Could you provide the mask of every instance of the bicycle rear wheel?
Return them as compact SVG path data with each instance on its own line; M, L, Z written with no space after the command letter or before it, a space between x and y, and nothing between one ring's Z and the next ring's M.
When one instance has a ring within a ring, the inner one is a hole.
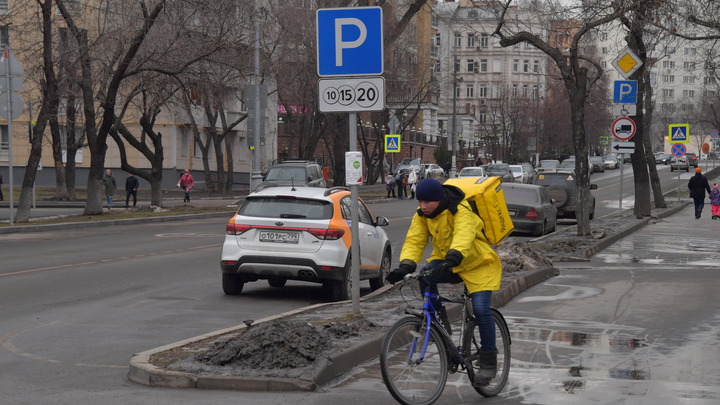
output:
M472 386L478 393L486 397L490 397L498 395L502 390L507 382L510 369L511 357L511 340L508 327L504 319L500 313L493 308L492 313L495 322L496 340L496 345L498 350L497 361L497 372L495 377L486 386ZM480 350L480 334L474 318L470 318L467 322L465 334L463 338L463 343L464 353L474 355L478 354ZM472 367L468 367L468 374L471 384L474 380L475 372L480 369L476 360L472 362Z
M434 403L441 395L446 383L448 371L448 361L446 348L441 336L437 330L432 328L426 343L427 330L424 320L414 316L403 318L393 325L384 337L381 348L380 359L381 370L384 383L393 397L399 402L406 405L428 405ZM423 358L422 353L424 346L426 350Z

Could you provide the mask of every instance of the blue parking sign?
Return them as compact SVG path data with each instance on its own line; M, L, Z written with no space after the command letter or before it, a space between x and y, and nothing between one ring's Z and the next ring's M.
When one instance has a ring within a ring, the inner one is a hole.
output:
M637 104L638 81L626 80L624 81L615 81L614 83L613 102L621 104Z
M317 67L319 76L358 76L381 75L383 71L383 48L382 9L378 7L350 7L342 8L318 9L316 13L317 31Z

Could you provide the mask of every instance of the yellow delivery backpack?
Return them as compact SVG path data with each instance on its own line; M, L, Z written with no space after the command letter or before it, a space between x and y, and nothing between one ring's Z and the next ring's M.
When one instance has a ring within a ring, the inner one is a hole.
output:
M486 238L490 244L497 245L513 231L514 227L506 203L502 186L502 181L500 177L493 176L485 178L470 177L466 178L453 178L446 180L444 184L459 187L465 194L465 199L469 204L474 212L482 219L485 225L484 233Z

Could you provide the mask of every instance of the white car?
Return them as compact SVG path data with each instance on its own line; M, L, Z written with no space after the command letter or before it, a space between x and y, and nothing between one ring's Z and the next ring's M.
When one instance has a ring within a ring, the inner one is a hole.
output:
M522 165L509 165L510 169L513 175L514 179L515 182L524 184L529 183L529 175L524 169Z
M425 172L425 178L445 179L445 173L444 171L439 165L435 164L424 164Z
M288 279L321 283L330 291L334 301L349 299L351 294L350 257L352 240L350 219L351 207L350 191L344 187L325 189L313 187L271 187L248 195L238 212L228 223L221 255L222 285L224 292L229 295L240 294L245 283L265 279L273 287L283 287ZM386 284L385 278L390 270L392 253L389 239L382 227L388 225L388 220L384 217L373 218L368 208L359 199L360 280L370 280L371 289L376 290Z
M466 167L462 169L461 170L458 174L458 177L487 177L487 175L484 169L484 168L477 166L479 167Z

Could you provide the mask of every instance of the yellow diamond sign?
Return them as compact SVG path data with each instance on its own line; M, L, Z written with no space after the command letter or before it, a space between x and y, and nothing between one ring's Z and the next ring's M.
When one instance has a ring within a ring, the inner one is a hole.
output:
M642 61L640 59L633 51L626 47L612 62L613 67L617 70L620 75L627 79L642 65Z

